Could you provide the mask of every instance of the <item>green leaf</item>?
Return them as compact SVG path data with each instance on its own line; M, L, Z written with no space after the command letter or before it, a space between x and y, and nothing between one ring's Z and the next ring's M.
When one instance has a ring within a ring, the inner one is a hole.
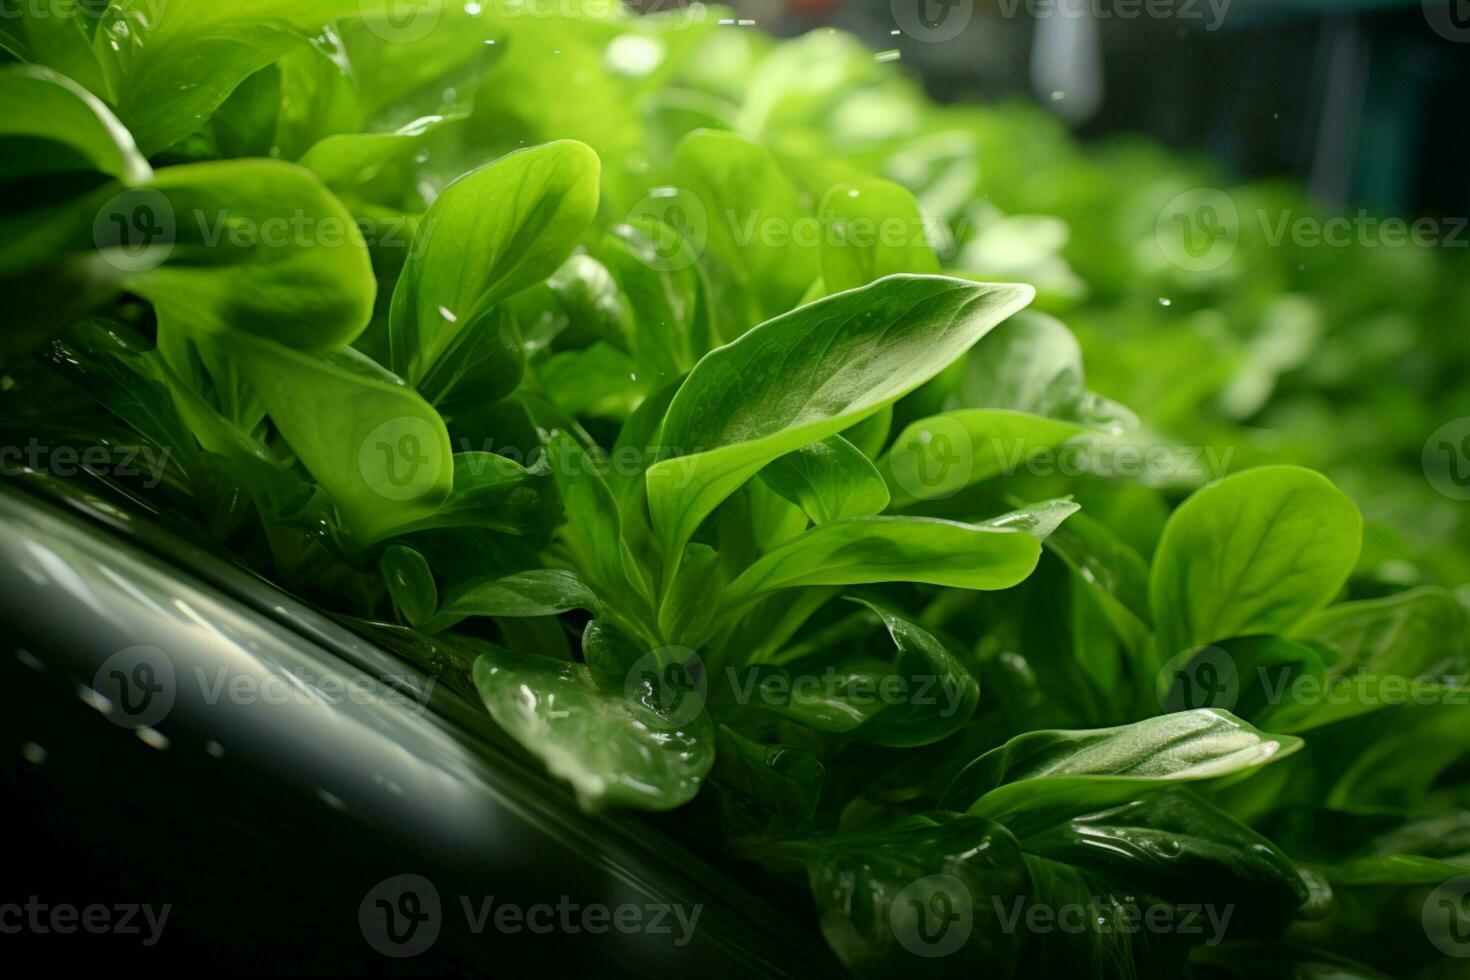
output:
M569 781L583 809L591 811L614 805L657 811L678 807L695 797L714 760L714 731L708 715L702 711L686 722L674 725L631 697L620 687L608 690L598 685L587 666L497 650L475 660L474 683L496 723L559 778Z
M390 322L392 368L415 386L468 335L489 327L485 316L496 303L549 277L562 263L597 210L599 163L595 152L581 143L565 140L514 152L460 178L443 192L429 209L417 233L414 248L393 295Z
M554 616L572 609L584 609L597 613L602 607L601 602L573 572L559 569L535 569L464 583L447 594L438 612L423 628L429 632L440 632L469 617L476 616L518 618Z
M980 696L980 683L936 637L916 624L876 604L854 599L879 616L897 650L892 662L846 652L825 653L791 662L784 670L789 696L768 708L792 720L815 729L881 745L903 747L926 745L947 737L971 720Z
M398 536L438 528L485 528L510 534L536 537L548 534L561 514L560 505L544 465L529 469L510 459L489 452L462 452L452 456L453 474L452 491L434 511L395 528L393 533Z
M944 401L946 411L908 424L879 466L893 491L896 506L950 497L969 486L1000 476L1025 475L1034 462L1075 437L1122 429L1134 424L1131 414L1085 391L1080 345L1064 325L1049 316L1027 310L1000 325L965 357L955 390Z
M864 285L896 273L937 274L941 268L926 234L926 223L913 196L903 186L884 180L870 180L834 186L826 195L819 210L824 229L821 253L821 273L827 291L838 292Z
M626 414L642 392L636 381L636 365L630 356L605 342L597 342L587 348L556 353L542 361L536 372L538 390L568 414L579 416L622 417Z
M1012 897L1025 895L1030 883L1019 846L1004 827L978 817L946 815L912 817L876 828L769 844L754 853L770 860L796 861L805 867L825 938L849 970L859 977L893 976L914 969L917 962L939 963L957 976L1010 977L1022 939L1017 928L1006 928L1002 918Z
M204 4L155 4L147 0L115 0L100 27L97 49L111 92L105 93L148 156L169 147L198 129L245 79L295 49L306 46L308 36L339 18L354 17L378 5L370 0L316 0L308 5L282 0L225 0Z
M151 300L163 322L197 337L242 333L256 335L299 350L321 352L353 341L369 322L376 288L368 253L352 216L309 172L293 165L269 160L239 160L184 165L162 169L148 187L128 191L109 202L100 218L116 218L118 223L98 225L110 233L102 240L104 260L118 269L120 285Z
M1461 705L1470 702L1464 693L1465 677L1442 677L1428 670L1397 671L1412 664L1404 660L1383 671L1365 669L1350 662L1334 662L1333 650L1314 641L1295 641L1277 637L1251 637L1231 640L1203 650L1190 661L1171 672L1208 699L1211 691L1233 694L1238 684L1239 696L1232 710L1274 730L1297 734L1387 709L1406 706ZM1177 700L1178 684L1169 699Z
M1012 928L1027 929L1033 915L1042 927L1030 937L1025 962L1035 976L1133 978L1182 976L1188 949L1188 937L1172 929L1176 923L1197 929L1206 943L1211 939L1210 924L1200 910L1174 910L1123 882L1100 877L1083 869L1028 853L1023 859L1031 881L1024 895L1011 900L1002 913ZM1159 907L1169 914L1163 931L1148 928L1146 916Z
M1389 597L1337 604L1300 623L1292 633L1296 638L1320 642L1338 653L1340 658L1329 664L1332 675L1373 674L1417 678L1438 671L1463 667L1465 615L1454 595L1442 588L1425 587Z
M633 501L638 501L641 508L645 485L644 477L648 467L656 460L658 452L658 439L666 409L677 391L674 385L669 385L646 398L631 412L618 433L611 455L613 463L607 475L607 482L621 508L626 512ZM647 522L645 518L640 522L646 526Z
M1307 888L1288 857L1263 837L1190 791L1171 790L1107 810L1078 817L1023 840L1025 851L1107 876L1135 889L1175 903L1232 903L1253 921L1270 923L1289 916L1307 899Z
M632 311L606 266L588 254L574 254L546 281L569 321L568 332L561 338L571 344L600 340L625 353L632 349L634 327Z
M396 4L390 0L369 0L363 6L361 23L343 22L336 27L342 42L331 51L339 59L345 54L359 117L368 121L350 128L379 132L425 116L468 113L474 105L480 80L506 54L509 20L468 5L419 2ZM460 172L469 165L456 161Z
M779 457L760 471L760 478L780 496L801 508L815 524L824 524L850 517L866 516L881 513L889 503L889 492L873 463L862 452L838 434Z
M761 744L747 739L725 725L716 727L718 745L715 766L710 775L711 783L718 788L721 805L722 826L732 841L789 838L804 831L816 813L824 775L823 766L813 753L797 746Z
M725 579L719 553L708 546L695 543L687 546L686 557L679 574L660 606L658 616L659 631L669 642L695 648L707 641L715 625L711 611L717 609Z
M1160 659L1195 646L1241 635L1283 633L1325 605L1336 595L1357 563L1363 522L1354 504L1319 473L1291 466L1269 466L1238 473L1198 490L1175 511L1167 523L1152 567L1150 597Z
M270 413L271 421L304 466L331 496L341 518L359 546L364 546L434 513L451 493L454 468L449 436L439 415L420 396L366 357L347 347L319 358L243 334L227 339L227 349L239 363Z
M385 167L421 146L427 138L452 119L444 116L428 116L417 119L391 133L344 133L329 135L314 143L297 161L299 165L313 171L327 187L338 193L354 190L380 173Z
M524 342L516 322L507 305L503 304L489 309L473 330L462 335L452 357L442 358L417 386L421 393L447 415L472 414L509 396L521 385L525 370L526 355Z
M930 518L868 517L849 519L815 527L777 547L740 574L724 592L724 606L727 611L777 589L819 585L853 585L880 582L916 582L979 590L1007 589L1028 577L1041 555L1038 538L1013 528L966 524Z
M44 6L9 3L5 8L5 16L0 19L0 46L19 59L47 66L100 94L108 93L108 80L94 48L94 36L101 11L94 0L53 0Z
M1084 813L1097 811L1177 784L1243 773L1291 754L1302 746L1299 738L1265 734L1223 710L1202 709L1166 715L1119 727L1079 731L1041 730L1020 735L972 762L947 788L940 805L1002 822L1023 837Z
M631 586L641 596L648 592L648 586L636 572L631 577L627 571L636 567L627 551L622 532L622 518L616 501L594 460L572 436L559 430L551 432L546 441L547 458L565 506L567 521L560 532L594 587L606 594L622 596L625 604L637 606L629 592Z
M714 130L700 130L685 137L675 149L672 168L684 193L665 208L666 217L683 210L696 251L705 255L721 339L732 341L760 322L794 308L819 271L819 252L814 241L801 241L802 228L808 227L813 239L819 234L817 223L801 205L797 191L768 150L743 136Z
M851 443L870 459L877 460L890 437L894 411L891 405L869 416L843 432L843 438Z
M707 339L696 331L698 280L691 246L676 232L655 219L634 220L614 227L604 239L596 253L618 283L631 311L632 343L640 377L658 385L669 382L687 373L708 347Z
M670 456L653 465L646 475L650 512L666 555L677 555L701 522L719 503L773 459L839 432L888 405L931 378L1007 316L1024 306L1031 294L1027 287L982 286L945 278L899 276L817 302L770 321L701 359L669 406L661 439Z
M583 657L594 677L605 684L621 684L634 671L645 652L643 648L614 626L599 619L591 619L584 628L582 636L582 649Z
M1436 696L1433 691L1420 703L1404 700L1382 705L1373 714L1318 732L1313 741L1311 756L1321 773L1318 784L1330 788L1320 797L1329 808L1355 810L1386 809L1427 812L1431 791L1470 751L1470 726L1464 725L1470 694L1462 685Z
M1109 611L1122 621L1120 628L1150 623L1148 600L1148 565L1136 552L1114 534L1107 525L1089 516L1084 510L1068 520L1046 539L1046 545L1066 562L1080 580L1105 600Z
M1297 700L1299 685L1310 684L1315 692L1325 692L1325 673L1320 650L1315 646L1272 636L1236 638L1178 655L1165 664L1158 677L1158 702L1168 710L1209 707L1223 708L1274 731L1296 733L1331 720L1320 711L1329 706L1321 696L1312 704ZM1346 703L1332 706L1332 712L1346 708L1350 714L1363 709Z
M1437 885L1454 878L1470 874L1470 862L1455 862L1415 855L1389 855L1354 859L1341 864L1324 868L1323 873L1334 886L1353 887L1395 885Z
M480 78L470 126L503 147L519 140L534 143L565 137L588 143L607 163L611 179L641 154L639 106L626 86L608 73L609 42L635 22L606 7L594 12L591 5L583 4L559 16L523 16L523 10L507 9L500 19L507 25L508 43L493 46L506 48L500 60Z
M145 341L125 328L101 318L89 317L72 326L64 341L56 340L40 355L115 416L153 445L168 448L168 463L189 470L198 453L195 441L174 403L157 350L148 350Z
M1058 419L1080 420L1087 400L1081 347L1070 331L1057 319L1034 311L1025 311L995 330L966 360L965 374L952 400L955 408L1001 409Z
M0 98L4 99L8 111L0 122L0 136L37 138L62 144L74 150L99 171L116 178L125 186L139 185L149 180L153 171L138 150L132 136L106 105L76 82L42 65L18 64L0 67ZM9 169L19 162L12 160Z
M1087 431L1081 423L1002 409L961 409L914 421L904 428L878 466L891 491L895 507L903 507L921 500L939 500L949 498L967 487L996 477L1020 474L1038 454L1054 448Z
M433 616L438 604L437 590L431 570L423 555L411 548L401 545L389 545L380 557L379 568L397 610L407 624L416 628Z

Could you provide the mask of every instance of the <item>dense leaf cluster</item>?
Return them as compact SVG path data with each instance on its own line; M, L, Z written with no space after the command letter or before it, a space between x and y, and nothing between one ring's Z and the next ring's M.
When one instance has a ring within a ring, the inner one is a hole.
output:
M712 12L559 18L505 4L442 7L420 26L365 0L55 3L2 20L0 275L12 310L4 343L6 440L96 453L80 479L237 558L481 699L500 729L572 787L583 806L683 811L714 848L809 881L826 939L851 971L1000 976L1445 976L1441 953L1464 936L1429 932L1440 885L1470 872L1464 613L1465 515L1422 479L1418 448L1463 392L1464 334L1432 331L1470 312L1441 259L1421 251L1313 250L1263 239L1266 222L1241 221L1229 262L1211 269L1170 264L1157 223L1171 200L1215 178L1145 145L1083 153L1032 110L939 108L851 39L829 31L782 44L718 26ZM1231 192L1244 215L1309 213L1291 189L1260 185ZM108 466L111 452L142 446L163 463L150 480ZM1119 459L1167 457L1224 461L1123 473Z

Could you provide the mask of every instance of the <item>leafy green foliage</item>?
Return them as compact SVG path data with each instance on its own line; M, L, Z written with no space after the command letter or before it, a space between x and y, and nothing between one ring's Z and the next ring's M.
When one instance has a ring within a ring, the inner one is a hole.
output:
M654 525L667 552L675 555L714 508L769 461L853 425L926 382L1030 298L1026 288L972 286L951 279L899 276L804 306L764 324L738 340L705 356L689 375L667 410L661 435L670 455L650 468L647 475L649 505Z
M1358 559L1361 521L1352 502L1320 475L1296 468L1259 468L1227 478L1196 493L1172 515L1161 539L1150 582L1151 607L1162 650L1170 652L1235 636L1283 632L1328 603L1343 585Z
M496 338L480 339L480 334L493 333L496 323L485 318L498 301L548 277L565 258L597 207L597 158L588 147L570 140L516 152L464 177L447 188L425 215L415 246L394 293L390 324L393 370L418 385L447 354L452 362L477 360L460 346L495 345ZM491 375L494 383L504 383L505 367ZM451 385L441 382L437 390L448 391Z
M940 108L854 40L834 31L783 42L717 27L702 7L665 15L511 16L488 5L436 6L429 24L378 2L57 3L64 18L5 8L0 75L0 277L10 298L0 403L5 441L158 459L156 474L88 464L73 478L109 503L155 515L439 673L586 807L665 811L662 828L810 883L823 936L852 973L1012 976L1443 976L1419 918L1431 888L1470 872L1465 582L1470 581L1470 520L1422 480L1423 440L1464 404L1464 270L1419 252L1349 248L1334 256L1265 240L1243 223L1230 262L1203 272L1170 263L1157 228L1170 199L1220 179L1139 143L1081 151L1044 115L1016 108ZM1232 190L1240 212L1311 210L1297 193L1275 185Z

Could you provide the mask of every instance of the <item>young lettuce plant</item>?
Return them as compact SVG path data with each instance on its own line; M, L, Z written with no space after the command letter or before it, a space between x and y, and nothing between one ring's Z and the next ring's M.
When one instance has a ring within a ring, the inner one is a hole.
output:
M661 810L692 798L713 760L713 737L704 711L679 720L704 724L676 740L648 724L650 709L657 715L667 677L678 675L706 695L726 667L743 668L746 660L721 635L737 617L757 615L760 604L785 590L831 588L904 581L978 589L1005 589L1026 578L1040 556L1040 541L1072 508L1048 505L977 524L855 512L845 502L865 498L881 510L888 497L875 467L855 449L842 454L804 449L854 427L931 379L1030 297L1026 288L983 285L936 277L895 276L812 303L767 322L702 358L672 397L651 445L643 446L645 490L621 506L585 448L565 432L552 431L547 444L568 520L563 540L578 576L530 571L468 583L449 595L431 627L467 616L544 616L579 607L594 613L588 632L607 655L579 666L483 656L475 675L493 715L535 753L587 768L574 781L587 805L632 801L619 793L618 774L595 766L645 759L636 802ZM801 455L802 485L831 520L815 525L752 561L741 561L735 546L754 535L748 514L720 515L710 544L694 540L702 524L762 469L792 454ZM600 742L634 746L601 759L570 751L587 733L562 731L564 688L575 678L587 701L608 700L599 715L619 722ZM965 671L921 628L894 615L890 626L914 666L946 668L954 685ZM560 696L525 702L514 691L538 691L537 675L560 678Z

